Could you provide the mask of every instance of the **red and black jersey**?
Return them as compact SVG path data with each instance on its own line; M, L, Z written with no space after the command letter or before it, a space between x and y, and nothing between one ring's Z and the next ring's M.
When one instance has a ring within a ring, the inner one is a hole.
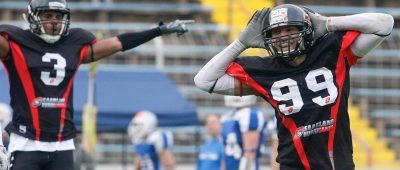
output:
M28 30L23 30L17 27L8 25L0 25L0 33L9 41L10 47L10 52L8 57L3 62L8 74L10 85L10 89L11 105L14 111L12 122L6 128L7 131L20 135L33 140L46 141L60 141L70 139L75 136L75 127L73 121L73 78L86 53L88 47L95 41L95 37L90 33L81 29L70 29L69 35L63 37L57 42L53 44L49 44Z
M318 40L308 53L304 62L298 66L294 67L276 58L266 57L238 57L227 70L227 74L232 75L242 83L253 88L256 94L261 96L275 108L277 120L279 143L277 160L282 170L307 169L305 170L354 169L352 154L352 142L348 112L348 102L350 86L349 75L350 67L357 63L357 57L352 54L350 47L360 32L347 31L330 33Z

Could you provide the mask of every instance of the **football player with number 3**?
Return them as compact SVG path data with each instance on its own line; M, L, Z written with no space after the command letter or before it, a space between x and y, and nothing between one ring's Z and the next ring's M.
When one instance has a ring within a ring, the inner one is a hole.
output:
M221 118L222 126L222 136L224 147L224 162L227 170L259 170L259 159L261 155L260 148L264 141L264 130L266 125L263 113L257 108L255 106L257 97L253 95L247 96L225 96L225 105L234 108L234 111L223 115Z
M24 17L29 24L29 31L10 25L0 25L0 58L8 73L10 84L11 105L14 111L13 121L5 128L11 133L9 149L11 153L11 165L13 170L37 170L46 169L69 170L73 169L73 157L75 129L73 118L73 77L81 64L88 63L102 59L115 53L133 48L161 35L176 33L180 35L188 31L185 24L194 21L182 21L178 20L164 25L141 32L126 33L109 38L97 41L93 34L80 28L69 29L70 23L70 11L65 0L30 0L27 13Z
M280 164L280 169L320 169L329 170L355 169L352 154L352 145L348 111L348 102L350 86L349 69L369 52L379 45L392 31L394 21L391 15L380 13L364 13L346 16L330 17L322 16L306 8L290 4L283 4L272 9L266 8L255 12L248 24L235 41L215 56L199 71L194 80L196 85L205 91L231 95L259 95L272 105L275 110L277 124L279 143L277 160ZM246 48L264 48L270 53L271 57L238 57Z

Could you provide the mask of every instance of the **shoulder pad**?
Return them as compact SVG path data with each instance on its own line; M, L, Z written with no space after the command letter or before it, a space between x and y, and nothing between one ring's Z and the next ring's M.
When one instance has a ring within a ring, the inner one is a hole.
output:
M234 119L238 121L240 126L241 132L256 131L261 131L265 126L264 127L265 122L263 114L259 109L255 108L244 108L237 111L234 117Z
M92 44L96 39L96 37L90 32L86 30L79 28L74 28L69 30L69 34L65 39L74 44L78 44L83 45Z

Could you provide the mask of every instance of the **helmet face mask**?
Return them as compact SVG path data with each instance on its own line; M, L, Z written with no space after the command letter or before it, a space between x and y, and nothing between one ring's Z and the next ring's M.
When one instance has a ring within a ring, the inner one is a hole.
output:
M65 0L31 0L28 9L27 13L29 14L25 17L28 22L30 26L30 30L41 38L48 43L54 43L58 41L62 36L67 36L70 22L70 12L68 8L67 9L67 4ZM41 15L47 12L50 13L56 13L53 15L59 14L61 15L60 19L54 19L44 20ZM47 28L48 32L46 32L46 26Z
M310 19L307 13L301 8L295 5L289 4L285 4L275 7L271 12L269 18L269 23L265 25L263 30L264 44L267 50L271 56L281 59L286 62L292 61L294 59L298 56L305 54L312 45L313 41L313 32ZM293 32L294 31L289 32L285 35L274 35L274 31L286 28L297 28L297 31ZM297 43L294 46L293 43Z

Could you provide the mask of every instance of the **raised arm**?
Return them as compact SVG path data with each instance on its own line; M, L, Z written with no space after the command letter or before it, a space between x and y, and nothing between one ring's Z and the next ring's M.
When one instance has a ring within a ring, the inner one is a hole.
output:
M117 36L102 40L98 41L92 45L93 47L88 49L84 62L84 63L88 63L94 61L96 61L111 55L117 52L122 51L128 50L136 47L158 36L167 34L176 33L179 35L181 35L188 31L185 24L194 22L191 20L177 20L175 21L155 28L140 32L125 33Z
M393 28L394 22L393 18L390 14L376 13L362 13L364 14L359 14L347 16L339 17L331 17L328 21L328 29L333 31L340 30L354 30L362 32L353 43L351 47L353 54L361 58L375 48L388 36L389 36Z
M364 13L352 15L344 16L326 17L309 12L317 37L327 32L352 30L362 32L353 43L351 47L353 54L360 58L364 56L369 52L378 46L391 32L393 28L394 22L392 15L381 13Z
M260 148L260 135L264 128L265 120L262 112L257 109L251 108L246 109L242 109L238 111L235 117L239 120L240 130L242 132L243 146L243 154L240 160L239 170L247 170L256 169L257 165L256 163L258 158L256 157L259 152Z
M5 59L8 55L10 48L8 41L1 35L0 36L0 59Z
M248 48L264 48L264 42L261 34L263 28L263 24L268 17L270 10L269 8L265 8L260 11L256 11L253 16L250 20L247 26L242 32L236 40L227 47L212 58L197 74L194 79L196 86L205 91L211 93L213 92L221 94L230 95L245 95L252 94L251 90L246 86L243 87L243 93L241 94L238 93L239 89L239 81L233 77L226 74L226 70L234 59L239 56L241 52Z

